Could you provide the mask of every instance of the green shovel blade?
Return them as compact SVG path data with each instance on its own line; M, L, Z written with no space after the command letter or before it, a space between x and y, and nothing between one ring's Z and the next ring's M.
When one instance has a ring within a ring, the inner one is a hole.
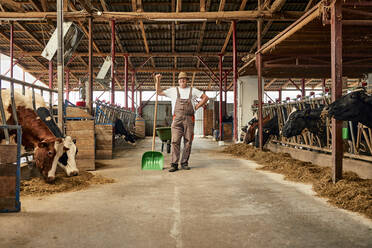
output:
M164 159L163 155L161 152L153 151L147 151L149 152L145 152L142 157L142 170L161 170L163 169Z

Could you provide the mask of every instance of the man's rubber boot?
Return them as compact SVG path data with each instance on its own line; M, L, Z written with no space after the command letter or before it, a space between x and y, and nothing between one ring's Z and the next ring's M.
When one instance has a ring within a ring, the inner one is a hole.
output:
M174 172L178 170L178 164L171 164L171 167L173 168L169 169L169 172Z
M187 165L189 164L185 164L181 165L181 168L184 170L190 170L191 168Z

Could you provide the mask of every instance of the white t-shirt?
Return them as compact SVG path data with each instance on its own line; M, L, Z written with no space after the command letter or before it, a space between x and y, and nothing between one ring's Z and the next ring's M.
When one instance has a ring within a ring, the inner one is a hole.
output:
M163 92L167 97L171 98L172 108L172 113L174 116L174 111L177 98L177 91L176 87L172 87L168 89L163 91ZM195 88L192 88L192 102L194 110L195 110L195 105L197 104L196 100L200 98L202 96L203 92ZM190 87L182 88L178 87L181 99L188 99L189 97L190 91Z

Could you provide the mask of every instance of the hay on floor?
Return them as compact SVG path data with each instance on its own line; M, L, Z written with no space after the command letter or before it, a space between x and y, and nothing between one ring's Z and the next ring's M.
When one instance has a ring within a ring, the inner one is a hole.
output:
M20 189L21 191L21 196L41 196L53 194L61 192L76 191L81 190L88 187L93 184L103 184L112 183L116 181L113 179L104 177L99 175L95 175L89 172L81 171L78 176L71 177L67 177L63 174L57 174L55 182L51 184L46 183L43 178L33 178L30 180L25 180L21 181Z
M261 170L267 170L285 175L285 179L298 182L311 183L314 190L318 196L327 198L330 203L341 208L361 213L372 219L372 179L360 179L358 175L352 172L343 172L343 179L333 185L330 167L321 167L308 162L304 162L291 158L289 154L285 153L275 153L268 151L258 149L250 145L244 144L234 144L225 148L224 152L255 161L262 165Z

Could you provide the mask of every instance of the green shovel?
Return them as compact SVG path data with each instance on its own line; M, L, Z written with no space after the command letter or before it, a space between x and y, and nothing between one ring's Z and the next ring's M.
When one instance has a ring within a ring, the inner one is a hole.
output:
M153 134L152 147L152 151L148 151L143 154L142 159L142 170L161 170L163 169L164 159L163 154L160 152L154 151L155 145L156 124L157 119L157 115L158 95L158 79L156 76L156 83L155 81L156 91L156 97L154 115Z

